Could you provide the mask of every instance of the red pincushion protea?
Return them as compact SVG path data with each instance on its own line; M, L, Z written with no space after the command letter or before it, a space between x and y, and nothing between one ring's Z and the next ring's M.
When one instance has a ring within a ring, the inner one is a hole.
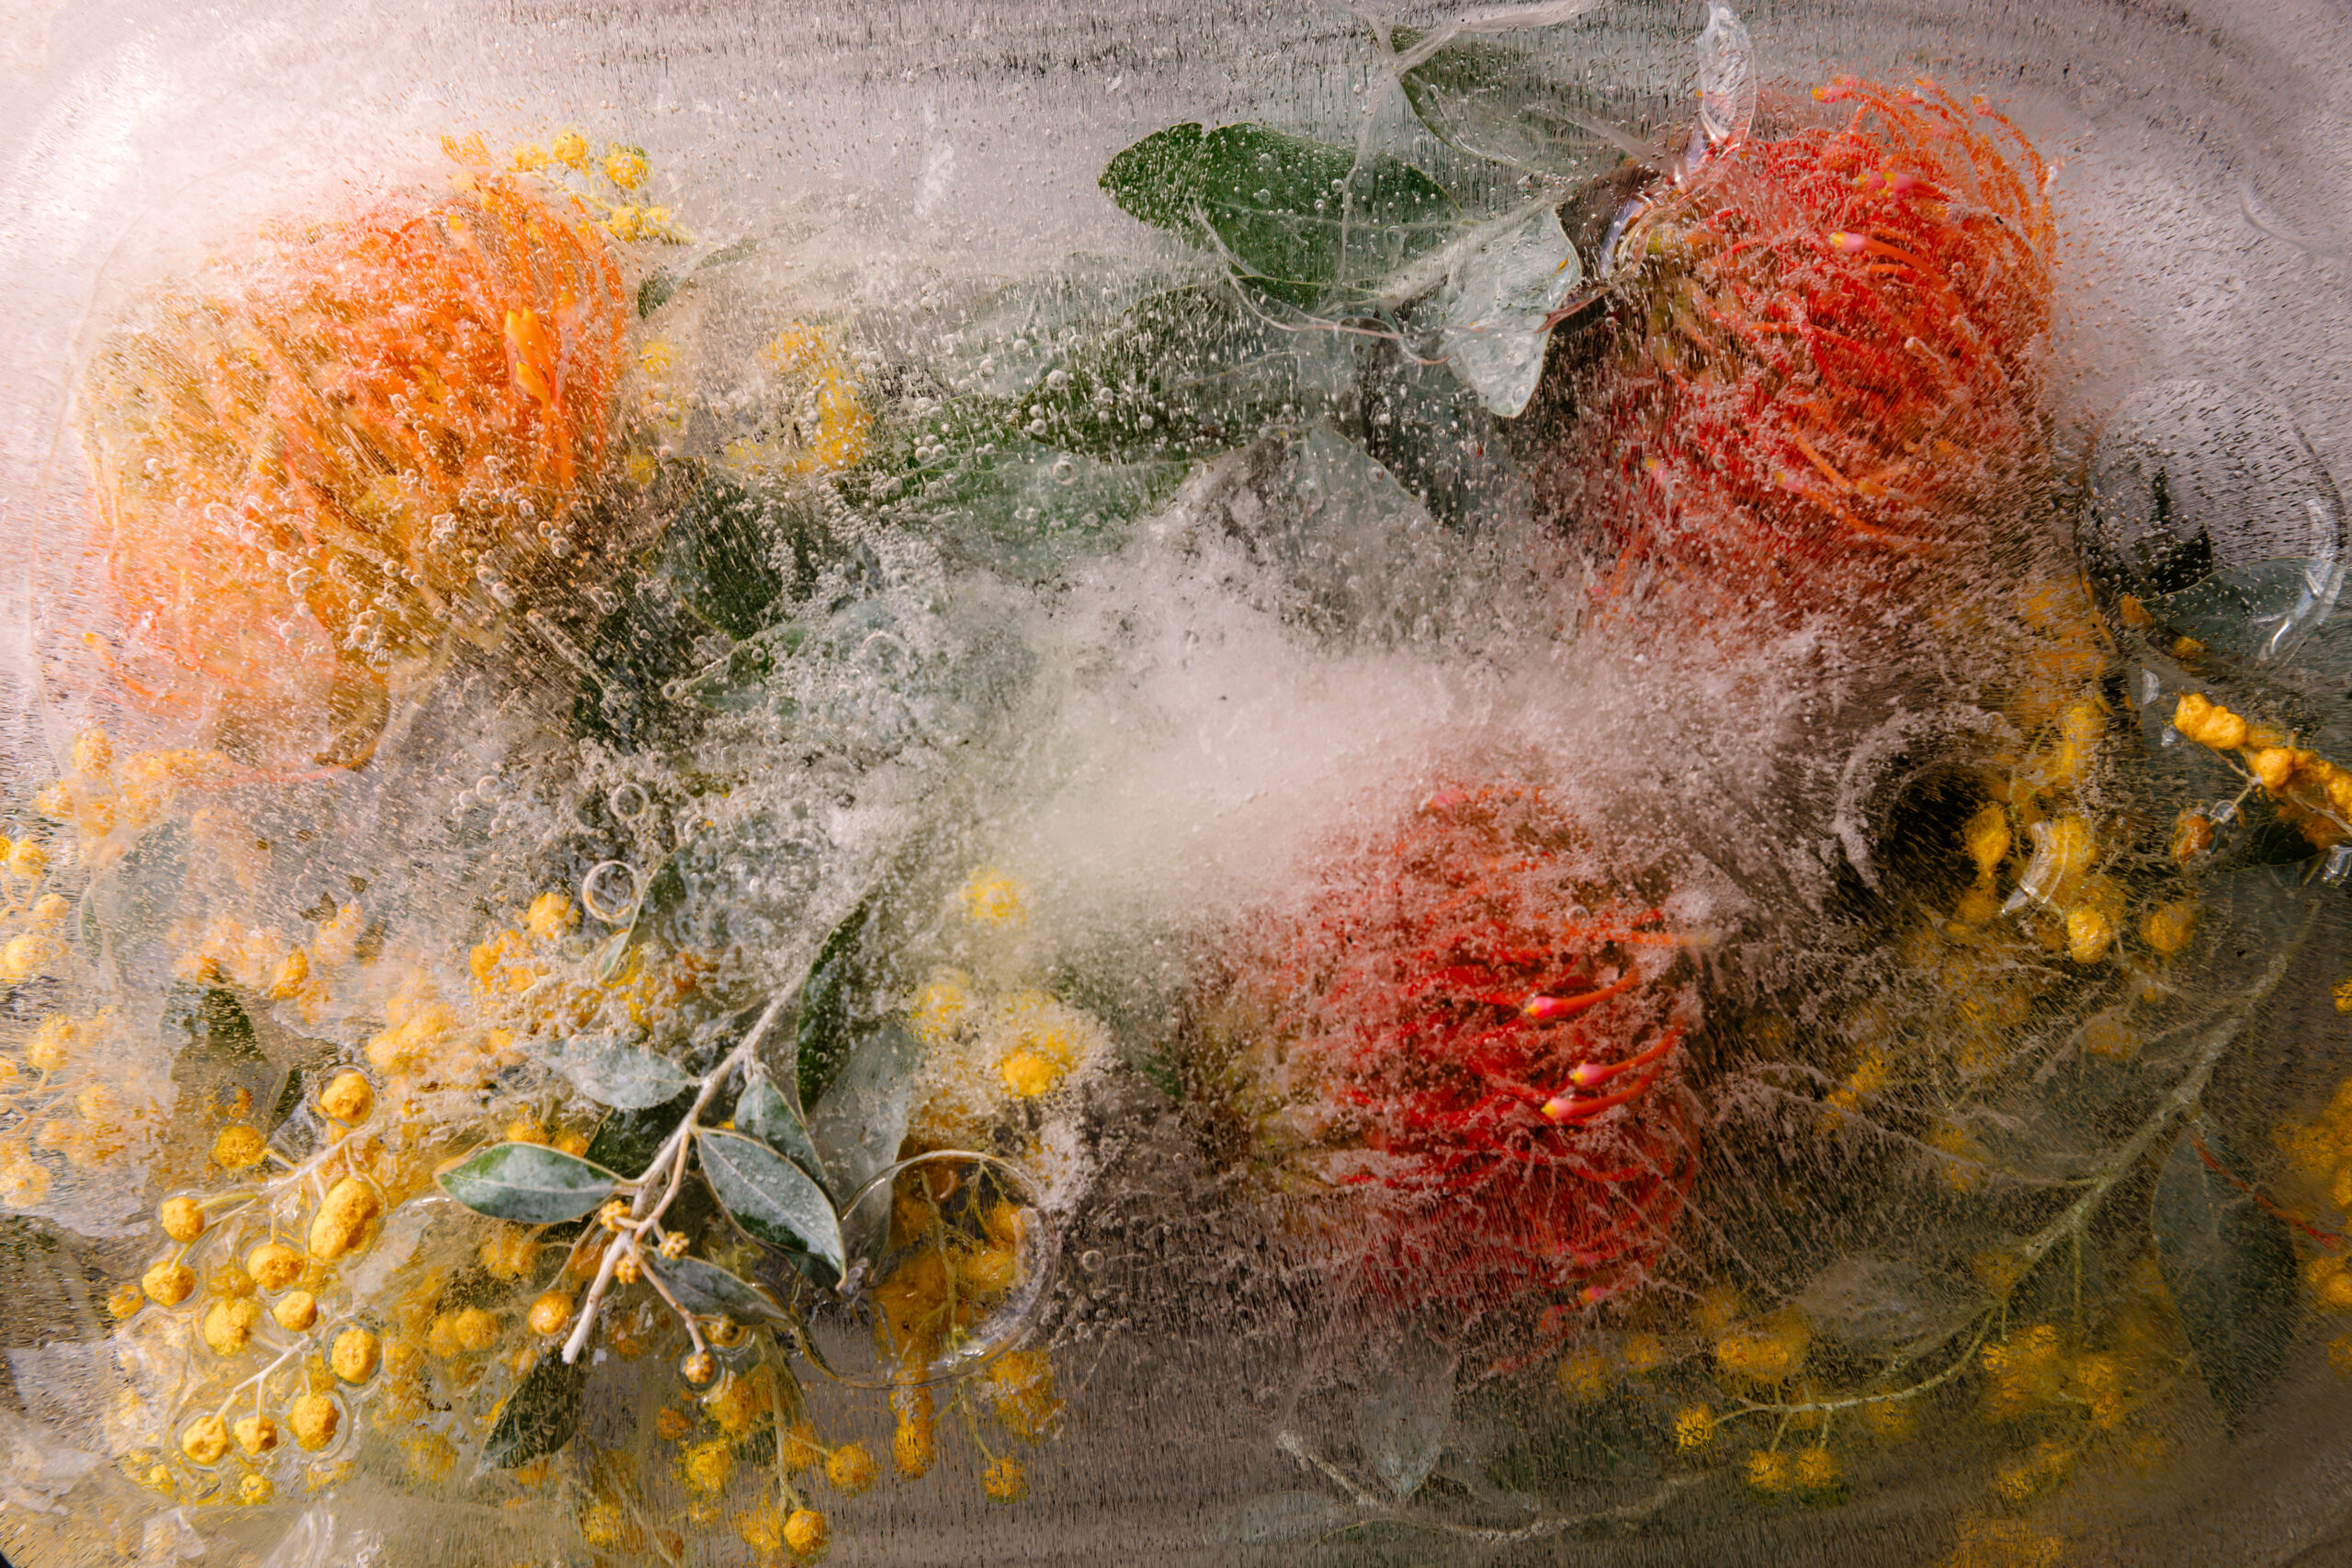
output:
M2014 125L1979 100L1964 106L1928 82L1903 92L1845 79L1814 95L1844 113L1842 121L1744 146L1715 167L1704 186L1660 202L1629 226L1619 250L1641 269L1625 300L1640 315L1576 387L1577 421L1566 439L1539 463L1539 485L1555 514L1573 518L1614 557L1613 590L1645 568L1670 582L1704 582L1710 599L1808 605L1933 562L1957 565L1990 543L1996 520L2014 512L2046 446L2039 406L2040 364L2052 319L2054 235L2045 164Z
M1668 983L1679 946L1659 917L1606 891L1581 836L1532 788L1441 790L1394 831L1333 856L1305 911L1283 919L1243 964L1240 1070L1270 1153L1343 1204L1331 1233L1360 1257L1376 1291L1407 1305L1484 1309L1572 1286L1593 1297L1629 1281L1654 1258L1679 1213L1695 1166L1695 1135L1679 1077L1678 1045L1697 1012L1688 988Z

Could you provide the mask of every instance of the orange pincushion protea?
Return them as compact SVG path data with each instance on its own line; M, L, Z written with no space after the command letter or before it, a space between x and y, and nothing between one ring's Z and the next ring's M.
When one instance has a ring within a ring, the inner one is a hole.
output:
M1600 882L1581 835L1533 789L1441 790L1391 833L1335 856L1305 911L1283 921L1242 964L1238 1073L1270 1154L1341 1201L1343 1219L1331 1228L1361 1259L1376 1292L1403 1304L1491 1309L1544 1292L1580 1287L1588 1299L1630 1282L1657 1254L1679 1213L1695 1168L1696 1136L1679 1075L1678 1046L1697 1013L1689 987L1668 983L1681 942Z
M1956 564L1990 543L1996 518L2015 513L2046 445L2039 408L2041 359L2052 320L2054 232L2044 164L2015 126L1980 101L1965 106L1928 83L1900 92L1844 78L1814 96L1849 108L1842 122L1747 145L1722 162L1704 188L1660 202L1631 224L1619 251L1640 269L1626 307L1642 312L1577 387L1577 419L1566 439L1539 463L1539 484L1555 515L1576 518L1613 558L1619 584L1645 567L1671 582L1707 582L1712 599L1808 605L1932 562Z
M270 255L221 292L160 299L146 323L106 341L86 373L81 419L110 579L142 665L132 693L223 720L254 750L279 752L327 710L362 756L389 668L451 628L480 625L584 544L569 533L606 454L629 309L611 249L575 202L560 209L516 179L485 178L424 208L398 203L277 236Z

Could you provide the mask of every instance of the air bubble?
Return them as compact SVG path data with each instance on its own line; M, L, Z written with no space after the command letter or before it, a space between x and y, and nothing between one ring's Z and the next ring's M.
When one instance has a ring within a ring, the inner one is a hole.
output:
M581 905L589 914L604 923L616 926L626 924L635 914L639 897L639 878L634 867L620 860L611 860L594 865L582 880Z
M1067 486L1075 483L1078 476L1076 463L1070 456L1064 455L1057 459L1050 469L1051 476L1056 482Z
M623 823L633 823L642 817L650 805L650 796L641 786L633 783L625 783L613 789L608 796L608 806L613 815Z

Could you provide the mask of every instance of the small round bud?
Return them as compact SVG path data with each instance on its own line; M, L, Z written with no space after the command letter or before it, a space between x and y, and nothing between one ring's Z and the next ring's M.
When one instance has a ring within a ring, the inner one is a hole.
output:
M236 1124L224 1129L216 1140L212 1154L213 1162L228 1170L243 1169L260 1163L266 1156L266 1145L260 1134L249 1126Z
M51 924L64 919L71 909L71 903L62 895L51 893L41 896L35 903L32 908L33 919L42 923Z
M375 1092L368 1079L357 1071L346 1070L337 1075L320 1097L318 1107L322 1114L341 1122L356 1123L366 1120L374 1109Z
M43 1020L25 1047L24 1055L27 1066L38 1073L51 1073L61 1070L66 1064L79 1032L73 1021L62 1015L52 1015Z
M871 1486L876 1478L877 1467L875 1459L862 1444L852 1442L834 1450L826 1461L825 1472L828 1482L838 1491L850 1495L860 1494Z
M101 776L112 770L113 755L110 740L103 729L94 728L83 732L74 739L70 756L73 772Z
M194 1199L182 1196L165 1200L158 1212L164 1233L174 1241L184 1243L193 1242L204 1233L208 1223L204 1211Z
M555 1138L553 1146L563 1153L576 1156L583 1156L587 1152L592 1141L588 1134L576 1130L561 1133Z
M629 1254L622 1257L616 1265L613 1277L622 1285L632 1285L638 1282L641 1277L641 1266L637 1255Z
M183 1432L180 1448L188 1460L200 1466L210 1466L219 1462L229 1451L232 1439L225 1419L217 1416L200 1418L191 1423Z
M245 1475L239 1483L236 1499L240 1506L259 1506L270 1502L274 1496L274 1484L267 1475L255 1472Z
M335 1338L330 1353L330 1364L334 1375L344 1382L355 1384L366 1382L377 1370L381 1357L381 1347L377 1336L368 1330L356 1327L345 1330Z
M708 1383L716 1377L718 1369L715 1358L707 1349L690 1353L680 1364L681 1374L691 1385L701 1386Z
M48 857L40 844L28 839L16 840L7 853L6 863L10 871L22 877L28 879L39 877L47 868Z
M606 1201L598 1211L597 1221L607 1229L616 1232L628 1221L629 1205L621 1199L614 1199Z
M919 1479L927 1473L936 1457L933 1436L929 1422L902 1421L897 1427L893 1437L892 1450L894 1463L900 1473L910 1479Z
M673 1233L664 1235L658 1248L664 1258L674 1260L684 1256L690 1245L689 1238L682 1235Z
M229 1261L215 1269L207 1282L210 1293L224 1297L243 1297L252 1295L255 1289L255 1282L251 1275L236 1262Z
M992 1500L1008 1503L1017 1502L1025 1496L1027 1483L1024 1470L1018 1459L1006 1454L990 1461L983 1472L983 1489Z
M306 1450L315 1451L333 1442L339 1427L340 1410L326 1394L311 1393L297 1397L288 1407L288 1424L298 1444Z
M572 1304L569 1295L560 1290L549 1290L537 1298L529 1309L527 1320L529 1328L536 1334L551 1337L561 1333L570 1323Z
M784 1542L796 1556L806 1559L814 1558L824 1552L828 1540L827 1523L820 1513L808 1508L796 1508L786 1518L784 1529Z
M40 1202L47 1194L53 1179L51 1171L39 1162L20 1156L0 1170L0 1202L16 1209L28 1208Z
M206 1343L217 1354L225 1357L241 1352L249 1342L254 1329L261 1318L261 1311L256 1303L245 1297L217 1299L207 1311L202 1323L202 1336Z
M468 1352L486 1351L497 1339L503 1326L498 1315L480 1307L467 1307L453 1314L452 1334L458 1344Z
M139 1286L126 1283L115 1289L108 1296L107 1304L109 1314L119 1320L126 1319L135 1314L144 1305L144 1298Z
M184 1265L167 1261L155 1264L141 1278L141 1287L150 1299L165 1307L179 1304L194 1293L198 1281L193 1269Z
M262 1291L274 1294L289 1287L300 1278L305 1266L303 1255L286 1244L271 1241L257 1246L249 1252L245 1263L246 1269Z
M294 1333L307 1332L314 1325L319 1315L319 1309L314 1296L309 1292L297 1290L285 1294L274 1306L271 1315L280 1327Z
M255 1415L237 1420L232 1429L236 1441L247 1455L253 1456L275 1450L278 1441L278 1433L275 1423L266 1416Z

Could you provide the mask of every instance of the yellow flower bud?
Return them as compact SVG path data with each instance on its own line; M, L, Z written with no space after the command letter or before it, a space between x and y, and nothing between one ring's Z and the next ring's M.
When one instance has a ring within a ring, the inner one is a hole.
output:
M216 1300L207 1311L202 1322L202 1336L207 1345L217 1354L224 1357L235 1354L244 1348L262 1315L258 1305L248 1298L230 1297Z
M550 1337L562 1333L571 1321L572 1305L570 1296L560 1290L549 1290L536 1299L529 1309L527 1322L532 1333Z
M1794 1479L1798 1486L1810 1490L1818 1490L1831 1485L1838 1480L1838 1471L1835 1459L1826 1449L1815 1448L1799 1454L1794 1466Z
M237 1443L249 1457L275 1450L278 1441L278 1433L275 1423L266 1416L256 1415L239 1419L232 1428Z
M26 879L38 878L48 866L48 856L40 845L30 839L20 839L14 841L7 853L6 863L8 870Z
M144 1297L139 1286L127 1283L116 1288L108 1296L107 1304L109 1314L119 1320L126 1319L135 1314L144 1305Z
M381 1211L381 1201L373 1187L356 1177L346 1177L334 1183L318 1207L309 1233L309 1249L312 1257L331 1263L360 1243Z
M166 1261L154 1264L141 1278L141 1288L149 1297L160 1305L172 1307L187 1300L195 1292L198 1281L194 1270L182 1264Z
M362 1328L349 1328L337 1335L330 1353L330 1365L335 1376L344 1382L353 1384L363 1382L374 1375L379 1364L381 1350L380 1343L376 1334Z
M532 935L544 942L556 942L578 926L580 915L571 899L560 892L548 891L538 896L528 908L523 923Z
M681 1458L681 1472L689 1488L703 1495L716 1495L726 1487L733 1473L735 1460L730 1441L721 1437L686 1449Z
M2193 900L2185 899L2166 904L2150 912L2143 922L2143 935L2148 946L2159 953L2169 955L2177 953L2186 947L2193 933L2198 907Z
M852 1442L834 1450L826 1461L825 1471L828 1482L838 1491L848 1495L854 1495L869 1488L876 1478L877 1467L875 1459L862 1444Z
M80 1032L73 1021L62 1015L51 1015L42 1021L25 1048L26 1065L37 1073L53 1073L64 1067Z
M548 149L549 155L556 161L576 170L584 168L590 157L589 144L585 137L576 130L567 130L556 137L550 143Z
M260 1506L270 1502L274 1496L274 1483L267 1475L256 1472L245 1475L239 1483L236 1495L237 1503L242 1506Z
M272 1309L272 1315L280 1327L294 1333L307 1332L316 1322L319 1313L315 1297L307 1291L294 1291L282 1297Z
M1006 1454L992 1460L985 1468L982 1479L984 1491L993 1500L1008 1503L1017 1502L1025 1496L1027 1484L1024 1469L1017 1458Z
M253 1248L247 1256L245 1268L261 1290L274 1294L289 1287L300 1278L305 1266L303 1256L294 1248L282 1243L266 1242Z
M1007 1090L1023 1099L1038 1099L1052 1089L1062 1072L1057 1065L1034 1052L1023 1050L1009 1054L1001 1062L1000 1071Z
M467 1307L455 1314L452 1332L458 1345L467 1351L478 1353L488 1349L495 1343L503 1327L499 1315L479 1307Z
M189 1461L200 1466L209 1467L219 1462L229 1451L232 1440L227 1423L222 1416L214 1416L200 1418L191 1423L183 1432L181 1449Z
M2066 929L2069 954L2077 964L2092 964L2104 957L2114 938L2113 927L2107 916L2097 909L2080 907L2067 915Z
M208 1222L204 1211L193 1198L178 1196L164 1201L159 1211L160 1223L164 1234L174 1241L184 1243L193 1242L205 1232Z
M41 922L52 924L65 918L72 908L69 901L59 894L51 893L41 896L35 903L31 911L34 919Z
M1746 1460L1745 1473L1747 1483L1757 1490L1769 1494L1786 1492L1790 1484L1790 1467L1786 1455L1759 1450L1750 1451Z
M340 1422L340 1409L327 1394L311 1393L297 1397L288 1407L288 1424L298 1444L306 1450L315 1451L334 1442Z
M794 1509L786 1521L784 1529L784 1542L797 1557L808 1559L822 1554L828 1540L827 1524L821 1513L803 1507Z
M1717 1423L1712 1409L1704 1404L1695 1404L1682 1408L1675 1418L1674 1430L1677 1447L1685 1450L1702 1449L1711 1443L1715 1434Z
M927 1473L935 1458L934 1440L930 1420L901 1419L895 1430L892 1445L894 1464L900 1473L910 1479L918 1479Z
M242 1124L232 1124L223 1130L216 1140L212 1152L213 1162L228 1170L243 1169L260 1163L266 1156L266 1143L256 1130Z
M114 761L110 740L103 729L94 728L84 731L76 737L71 750L71 765L74 772L92 775L104 775L110 771Z
M363 1122L374 1109L374 1089L368 1079L359 1072L347 1070L337 1075L320 1096L318 1107L322 1115L346 1124Z
M47 1168L27 1156L20 1156L0 1169L0 1203L11 1208L23 1209L37 1205L47 1194L53 1180Z

